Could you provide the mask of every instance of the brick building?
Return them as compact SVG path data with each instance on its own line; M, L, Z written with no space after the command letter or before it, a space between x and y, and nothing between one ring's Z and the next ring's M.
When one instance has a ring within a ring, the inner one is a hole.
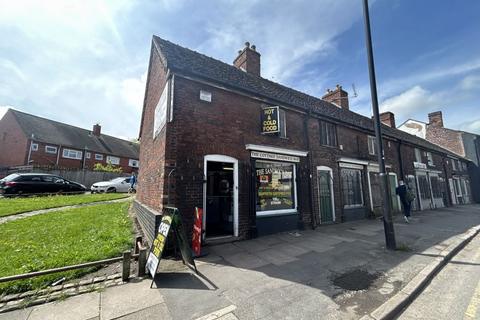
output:
M108 163L122 168L124 172L138 171L139 148L138 144L107 135L101 133L101 126L97 124L93 126L92 131L36 116L15 110L9 109L0 121L0 167L9 167L26 165L43 166L62 168L92 169L97 162L104 165Z
M152 239L163 205L178 206L189 231L193 221L194 207L204 208L204 232L208 242L218 238L241 239L297 228L311 228L319 225L372 217L381 213L380 189L373 124L372 120L349 110L348 93L338 86L319 99L260 77L260 55L254 46L247 43L232 65L227 64L154 36L152 43L140 133L141 140L139 182L135 207L139 221L148 238ZM414 208L419 209L441 207L452 203L450 188L446 182L452 173L448 165L453 158L464 164L466 160L434 144L394 128L394 114L387 113L382 115L385 143L385 157L389 176L390 190L394 191L399 179L407 180L419 195ZM393 191L390 200L395 211L401 210L399 200Z
M444 126L443 116L441 110L428 114L428 123L419 120L409 119L399 126L399 129L425 139L446 149L454 153L460 157L466 158L470 161L468 166L469 176L462 174L458 174L458 167L464 165L458 163L458 156L451 161L451 168L454 172L452 182L454 191L456 195L454 198L456 202L464 202L465 195L463 194L468 191L466 184L471 184L472 196L476 202L480 202L480 135L464 131L451 129Z

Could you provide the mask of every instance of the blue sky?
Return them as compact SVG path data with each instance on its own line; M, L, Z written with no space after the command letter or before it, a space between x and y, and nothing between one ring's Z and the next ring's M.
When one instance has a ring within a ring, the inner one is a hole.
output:
M152 33L231 64L245 40L255 44L262 55L262 76L319 97L339 83L351 94L354 83L358 96L350 100L352 111L371 116L361 0L285 1L185 1L181 0L141 1L21 1L0 0L0 35L0 115L9 107L87 128L97 122L101 124L103 132L131 139L138 135ZM480 133L480 0L449 1L427 0L371 0L371 18L379 97L382 111L394 111L398 125L409 117L426 121L428 112L443 110L445 126Z

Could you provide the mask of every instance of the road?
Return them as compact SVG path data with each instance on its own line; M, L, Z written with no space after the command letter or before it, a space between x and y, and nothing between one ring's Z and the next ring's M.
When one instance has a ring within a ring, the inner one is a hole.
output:
M457 319L465 320L480 319L480 235L477 235L474 239L447 264L425 289L403 313L398 319L404 320L417 319L433 320L446 319L452 320Z

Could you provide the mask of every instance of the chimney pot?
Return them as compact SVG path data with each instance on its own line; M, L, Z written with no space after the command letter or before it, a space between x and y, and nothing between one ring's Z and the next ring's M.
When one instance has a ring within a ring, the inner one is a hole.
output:
M93 126L93 130L92 131L95 136L99 137L101 134L101 127L98 123Z
M238 51L238 56L234 59L233 65L239 69L253 75L260 76L261 67L260 60L260 54L256 50L255 44L250 47L250 42L245 42L245 48Z
M379 115L381 123L393 128L396 128L395 118L394 113L387 111L388 112L384 112ZM373 117L372 118L373 120Z
M437 111L428 114L429 121L429 125L431 125L437 127L442 127L444 126L443 121L443 116L441 111Z
M335 90L327 89L327 94L323 95L322 99L329 102L334 104L339 107L344 109L349 110L349 105L348 94L344 89L343 91L342 86L338 85L336 85L336 89Z

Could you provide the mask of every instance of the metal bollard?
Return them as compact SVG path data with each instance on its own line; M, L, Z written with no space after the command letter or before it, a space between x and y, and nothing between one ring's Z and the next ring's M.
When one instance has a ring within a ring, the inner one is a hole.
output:
M137 277L143 277L145 274L145 270L147 258L147 249L142 247L139 252L138 263Z
M123 261L122 276L122 280L124 281L128 281L130 274L130 265L131 253L130 251L126 251L124 252L123 253Z

